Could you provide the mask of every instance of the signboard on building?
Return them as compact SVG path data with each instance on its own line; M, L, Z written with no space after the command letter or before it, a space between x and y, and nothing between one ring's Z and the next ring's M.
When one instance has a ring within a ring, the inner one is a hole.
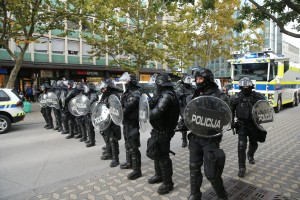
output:
M94 76L101 76L100 72L96 71L90 71L76 70L77 71L72 71L74 75L75 74L79 75Z
M53 71L51 70L42 70L40 71L41 77L53 77Z

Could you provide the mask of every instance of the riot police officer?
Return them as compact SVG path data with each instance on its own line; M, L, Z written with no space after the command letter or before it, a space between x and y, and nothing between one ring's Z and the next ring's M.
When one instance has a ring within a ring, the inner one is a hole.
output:
M52 108L47 106L41 108L41 112L45 120L46 124L44 127L44 128L49 129L53 129L54 125L53 127L53 119L51 113ZM48 92L51 88L49 84L47 83L43 83L41 86L41 90L43 94L47 94Z
M171 78L165 73L157 74L155 81L157 88L157 97L150 101L150 122L153 128L151 131L151 136L148 141L147 150L148 158L151 153L153 155L151 157L154 161L155 171L155 175L149 179L148 178L148 183L151 184L163 182L160 186L157 191L160 194L164 194L168 193L173 190L173 186L174 184L172 180L173 171L172 166L172 161L169 154L170 152L170 142L175 133L174 131L177 125L180 110L179 106L179 102L176 96L174 89L175 85L171 82ZM156 152L149 152L152 148L152 144L158 144L153 150Z
M69 129L68 122L66 116L66 115L68 111L68 106L65 101L66 95L67 97L68 89L68 82L67 80L63 80L60 84L61 89L59 99L61 116L62 124L62 130L61 134L65 134L69 133Z
M95 131L92 122L91 117L91 113L87 113L89 114L85 115L85 130L83 130L83 138L81 138L81 141L87 141L87 142L86 147L90 147L95 146ZM99 97L96 91L96 86L92 83L88 83L87 85L87 89L85 92L85 93L88 97L90 101L90 106L92 105L99 100ZM86 135L88 135L88 140L87 140Z
M67 122L69 129L69 134L70 135L66 136L66 139L74 138L74 137L76 133L75 120L75 116L73 116L70 112L68 108L68 103L69 105L70 100L76 96L76 92L75 90L76 84L73 80L69 80L68 83L68 91L65 100L65 104L63 112L63 121L66 122Z
M188 199L191 200L200 200L202 195L200 189L203 180L203 176L201 170L202 165L204 164L204 172L206 177L211 184L217 195L218 199L227 199L227 194L224 187L222 177L221 177L225 163L225 155L224 151L220 148L220 144L222 139L222 135L217 136L209 138L200 136L190 132L188 136L189 141L190 159L189 167L190 169L190 185L191 193ZM219 98L223 100L229 104L229 100L226 94L223 93L218 87L214 80L214 75L209 69L202 68L195 70L194 75L197 89L195 91L192 98L193 99L200 96L213 96Z
M132 172L126 177L131 180L134 180L142 176L141 167L141 154L139 150L140 144L139 120L139 100L141 95L139 90L140 86L138 86L138 80L136 75L131 75L124 73L124 78L120 78L121 81L126 81L126 91L122 94L121 98L121 102L124 116L123 117L123 131L125 143L126 153L126 162L120 165L120 169L126 169L133 168L133 172Z
M81 139L83 137L83 133L85 130L85 115L81 115L77 116L73 116L75 117L75 122L76 132L75 130L76 134L75 133L74 138L78 139L79 138ZM80 82L76 84L75 90L76 96L79 95L84 94L85 91L87 87L85 87L87 86L83 83Z
M54 130L58 130L56 131L60 132L62 131L62 122L61 115L62 117L61 111L59 107L54 107L53 110L55 118L56 126L55 128L54 126ZM54 79L51 83L52 90L59 99L61 93L61 89L60 85L61 81L57 81L57 83Z
M104 131L100 131L100 133L103 137L106 144L106 149L101 157L102 161L103 160L113 159L112 160L110 164L110 167L115 167L119 165L119 144L118 142L121 138L121 128L112 121L108 128ZM107 79L105 82L105 86L102 90L102 94L101 98L99 102L100 103L107 104L105 105L109 106L108 102L109 96L113 94L119 97L123 90L120 89L116 87L114 83L111 79Z
M176 89L176 93L177 93L180 104L180 119L178 123L178 129L181 130L182 136L182 146L183 148L187 147L187 128L185 125L183 117L184 108L185 108L188 102L192 96L196 88L192 84L192 77L188 75L183 75Z
M260 93L253 91L254 85L251 80L247 77L243 77L239 82L240 92L231 97L230 101L230 105L234 120L234 115L237 119L237 122L232 121L231 129L236 129L238 136L238 160L239 168L238 177L244 177L246 170L246 152L248 139L249 137L249 143L247 155L250 164L255 164L254 155L258 147L258 144L256 136L257 131L258 131L252 119L252 108L255 103L260 100L265 100L264 96Z

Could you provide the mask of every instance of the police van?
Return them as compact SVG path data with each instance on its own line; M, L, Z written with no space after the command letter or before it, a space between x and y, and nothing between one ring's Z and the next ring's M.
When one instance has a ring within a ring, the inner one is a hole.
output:
M25 112L23 110L23 104L22 100L19 96L15 90L11 89L4 88L0 88L0 134L2 134L6 132L10 129L12 123L16 123L23 120L25 116Z

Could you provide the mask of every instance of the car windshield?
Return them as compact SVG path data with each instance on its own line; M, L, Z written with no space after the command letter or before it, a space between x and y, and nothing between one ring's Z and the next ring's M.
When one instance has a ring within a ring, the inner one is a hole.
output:
M267 81L268 63L248 63L244 64L234 64L234 80L237 81L246 76L250 78L251 80L262 81Z

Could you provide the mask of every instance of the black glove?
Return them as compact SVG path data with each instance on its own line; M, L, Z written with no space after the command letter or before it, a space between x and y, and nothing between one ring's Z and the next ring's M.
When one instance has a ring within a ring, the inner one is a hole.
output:
M151 109L155 108L156 105L154 100L153 99L149 99L149 108Z

